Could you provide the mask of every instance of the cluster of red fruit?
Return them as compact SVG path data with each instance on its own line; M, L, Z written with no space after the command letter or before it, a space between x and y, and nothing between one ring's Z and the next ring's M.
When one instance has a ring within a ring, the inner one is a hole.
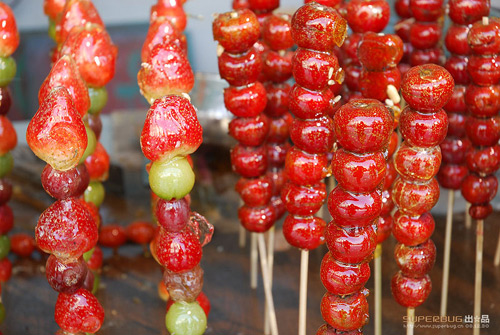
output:
M500 102L500 92L497 86L482 87L473 86L467 91L467 87L470 83L470 78L467 67L470 50L467 39L471 24L488 15L490 5L488 0L451 0L449 4L449 16L453 23L448 29L445 39L445 44L451 55L447 60L444 66L454 78L455 86L453 93L449 101L444 107L448 115L449 126L447 136L441 144L442 158L442 165L438 175L438 180L442 187L454 190L459 190L465 177L469 174L466 162L466 156L468 156L471 164L479 159L487 159L486 152L479 156L467 154L471 148L471 143L466 134L465 129L468 108L475 110L482 109L486 106L493 106L495 101ZM492 150L494 156L500 157L500 147L494 146ZM463 7L469 7L470 3L474 9L467 14L463 16Z
M238 213L241 224L248 230L252 232L265 232L274 224L277 214L270 201L272 194L273 180L266 174L268 167L268 154L265 142L269 132L270 124L269 119L263 113L267 103L266 90L263 84L258 80L261 75L262 62L261 52L254 47L260 36L260 25L257 17L254 12L249 9L242 9L218 15L213 23L213 37L223 49L219 59L219 70L221 77L231 85L224 90L224 102L227 109L237 117L230 123L230 135L239 142L231 151L231 163L234 171L241 176L236 187L244 203Z
M403 42L403 56L398 66L402 75L404 75L410 67L410 58L413 51L413 48L411 44L409 35L411 27L415 21L410 11L410 0L395 0L394 7L395 11L400 18L400 19L394 26L394 30L396 34L400 37Z
M199 263L202 257L202 247L210 242L213 232L213 226L201 215L190 211L190 195L195 179L190 154L197 150L202 142L202 129L188 94L194 86L194 75L188 60L186 40L183 31L186 25L186 16L183 9L183 0L159 1L151 8L150 27L142 49L142 65L137 77L141 92L151 105L146 117L140 140L143 153L151 162L147 167L149 174L149 183L154 196L154 217L159 226L150 245L152 255L163 267L163 283L169 294L170 299L165 320L168 331L173 334L185 334L202 335L206 329L209 303L202 291L203 283L203 271Z
M47 163L41 177L44 190L58 200L40 215L35 231L36 241L41 250L50 254L46 266L46 275L49 283L59 294L56 305L55 320L64 332L74 333L79 332L96 333L101 326L104 318L104 310L91 291L95 290L97 281L92 270L98 270L102 261L102 253L95 247L98 237L99 214L97 208L84 193L88 192L90 179L99 180L106 178L109 159L103 148L97 149L97 140L101 132L100 122L95 122L90 115L98 114L105 103L101 88L113 77L117 50L113 44L93 4L87 0L72 0L68 1L46 0L43 8L49 17L57 46L53 54L53 67L39 90L40 107L28 126L26 137L29 146L36 155Z
M1 1L0 6L0 42L0 281L1 285L10 278L12 266L7 256L11 247L11 241L6 234L13 228L14 222L14 217L13 212L7 204L12 195L12 186L6 177L13 168L13 159L10 151L14 149L17 143L17 134L12 124L6 115L8 113L12 103L8 85L16 74L16 65L15 60L11 57L12 53L16 50L19 44L19 35L13 13L9 6ZM4 321L5 313L4 307L0 300L0 323Z
M442 108L449 100L453 92L454 82L450 73L438 65L427 64L411 68L404 77L401 89L402 94L408 105L403 111L400 118L400 127L404 142L395 154L394 161L395 167L400 176L396 181L393 188L393 199L398 208L394 216L393 233L398 242L395 251L395 257L400 270L393 276L391 288L396 301L404 307L417 307L425 301L431 290L431 281L428 273L434 265L436 249L434 244L430 238L434 230L434 220L429 212L437 202L439 197L439 186L435 177L439 170L442 158L439 145L446 136L448 123L446 113Z
M499 62L500 48L500 21L496 19L485 18L473 24L468 32L467 39L471 53L468 58L467 69L471 79L471 83L467 88L465 99L470 114L465 126L465 132L473 147L466 154L466 163L470 174L462 181L462 195L471 205L469 212L472 218L482 221L492 213L492 207L490 203L497 193L498 183L495 173L500 168L500 148L498 144L500 137L500 119L498 115L499 98L498 93L498 84L500 77L500 66Z

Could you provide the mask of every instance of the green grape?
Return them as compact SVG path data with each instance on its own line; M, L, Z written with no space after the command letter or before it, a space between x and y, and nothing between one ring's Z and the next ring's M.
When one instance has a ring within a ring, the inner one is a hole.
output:
M6 235L1 235L0 238L0 259L1 259L5 258L8 254L10 250L10 245L11 245L9 237Z
M4 87L8 85L12 80L15 76L16 72L16 64L15 60L11 57L0 57L0 87Z
M12 171L13 167L13 158L10 152L2 156L0 156L0 178L2 178Z
M89 87L88 90L90 98L90 103L91 101L90 107L88 111L88 113L92 114L96 114L100 112L104 107L106 104L108 99L108 95L107 91L105 87L93 88L95 87Z
M87 262L91 259L92 256L95 249L96 248L93 248L83 254L84 261Z
M54 20L50 19L49 20L48 33L49 37L55 41L56 37L55 38L56 30L56 25Z
M166 326L171 335L201 335L205 332L207 325L207 319L204 311L197 302L188 303L186 302L175 302L169 309L165 317Z
M0 324L3 323L3 322L5 318L5 308L3 304L3 303L0 302Z
M185 157L178 157L168 161L155 161L151 166L149 174L149 181L152 191L161 198L167 200L176 199L180 199L187 195L192 189L194 185L195 177L194 173L189 163Z
M87 125L85 125L85 126L88 142L86 149L81 159L80 158L79 164L82 164L88 156L92 155L97 145L97 139L95 134L93 130Z
M100 207L105 197L105 191L104 187L101 182L97 181L91 181L88 186L84 193L84 200L87 202L91 202L98 207Z

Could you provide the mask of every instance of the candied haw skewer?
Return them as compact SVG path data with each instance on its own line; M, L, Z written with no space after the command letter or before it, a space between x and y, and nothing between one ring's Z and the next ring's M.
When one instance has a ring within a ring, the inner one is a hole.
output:
M393 233L398 242L395 251L395 257L400 269L392 278L391 287L394 298L401 305L408 308L409 323L407 328L412 330L413 326L414 308L422 304L430 293L432 286L428 273L434 265L436 249L434 244L430 238L434 229L434 220L429 212L439 199L439 188L436 178L441 162L441 153L439 145L446 136L448 122L446 113L442 108L448 101L453 93L454 81L450 73L439 65L427 64L411 68L403 78L401 92L408 105L403 111L399 121L404 142L394 156L395 167L400 176L395 182L392 197L398 209L394 217Z
M455 191L460 189L462 182L468 173L466 158L467 153L471 148L471 143L465 133L465 125L467 117L467 105L477 106L478 100L487 101L498 101L500 92L495 95L495 89L472 88L466 96L466 89L470 82L470 78L467 69L468 56L470 52L467 39L470 24L480 20L482 16L489 15L489 0L452 0L448 3L449 15L452 20L452 24L449 28L445 37L445 44L451 55L447 60L444 66L451 74L456 82L453 94L450 100L444 107L448 115L449 124L447 136L440 146L442 153L442 164L437 177L442 187L449 189L444 252L440 315L445 317L447 308L448 283L452 229L453 208ZM473 11L464 16L463 7L470 7ZM466 209L466 228L470 223L470 217Z
M292 246L301 249L301 262L298 333L302 335L306 334L307 288L307 272L309 251L324 243L325 222L321 217L315 216L322 206L326 197L326 187L323 181L330 172L328 154L332 152L335 139L332 117L333 106L336 102L330 87L343 81L343 71L333 51L334 46L341 46L346 37L347 23L335 9L313 2L300 7L292 17L292 37L298 47L293 57L292 68L295 83L290 92L290 110L295 116L290 129L290 136L294 146L287 152L285 164L285 175L288 180L282 191L282 198L288 213L283 225L283 232L286 239Z
M398 64L402 77L410 67L410 57L413 51L413 47L410 41L410 28L415 22L410 9L410 0L396 0L394 4L394 8L396 13L401 19L394 25L394 30L396 34L400 37L403 42L403 56L400 63Z
M207 325L207 316L197 300L203 285L203 271L199 264L202 256L202 247L210 242L213 232L213 226L201 215L190 210L190 194L195 180L190 154L197 150L202 142L202 129L188 94L194 85L194 76L185 51L178 42L179 31L183 31L186 23L181 1L160 1L151 8L151 27L169 22L174 29L163 30L167 34L155 42L151 36L157 34L154 29L150 28L142 51L147 54L138 74L138 82L142 94L151 105L147 115L141 135L141 146L143 153L151 162L147 167L149 175L149 183L156 202L153 207L154 217L159 227L150 244L151 253L163 268L163 284L173 302L166 315L165 322L167 330L172 333L200 335L205 332Z
M7 4L0 2L0 36L3 36L0 40L0 266L6 275L0 277L0 293L1 295L1 287L10 277L12 264L7 256L11 247L11 240L6 234L13 228L14 222L14 214L8 203L12 195L12 186L7 177L13 168L13 159L10 152L14 149L17 144L17 134L11 122L7 117L12 102L8 85L14 77L16 72L16 62L12 56L19 44L19 35L14 15L11 9ZM5 319L5 309L0 295L0 324Z
M444 63L444 53L440 44L442 30L444 11L444 0L409 0L409 9L415 21L411 23L408 22L409 26L408 37L413 49L410 56L410 65L414 66L432 63L440 65ZM406 26L404 29L408 29Z
M498 58L500 54L500 22L497 18L489 19L485 15L482 20L473 24L468 32L467 39L471 53L468 59L467 67L472 83L467 87L466 100L468 107L469 117L465 126L465 132L472 144L472 149L467 152L466 161L469 173L462 182L461 190L464 197L471 205L469 212L470 216L477 221L476 244L476 263L474 309L474 317L479 319L481 310L481 294L483 239L483 229L484 221L492 212L491 202L497 193L498 183L495 173L500 168L500 159L497 153L500 136L500 120L498 114L498 108L492 106L498 105L498 99L494 99L493 103L484 104L467 98L481 90L486 92L498 84L500 77L500 69L498 65ZM479 320L474 320L474 334L479 334L480 327Z
M276 335L278 331L269 278L269 270L266 257L265 244L262 234L255 235L254 233L263 233L269 230L276 220L276 212L270 201L272 194L272 179L267 175L268 163L268 155L265 141L269 132L269 119L263 112L266 106L267 100L265 87L258 79L261 73L262 63L256 44L260 36L260 25L257 16L248 8L220 14L212 22L214 40L219 43L219 70L221 77L227 81L230 86L224 90L224 102L227 109L236 117L231 122L229 128L229 134L239 142L231 151L231 162L233 170L241 176L236 185L236 190L245 204L238 211L240 223L252 233L252 244L259 244L262 271L267 308L270 314L271 333ZM250 6L264 9L276 6L271 2L261 1L249 1ZM252 253L256 259L256 253Z
M384 103L399 117L401 111L399 106L400 98L399 94L401 73L397 66L403 55L403 42L399 36L390 34L386 35L368 32L363 35L358 47L358 57L363 67L359 81L359 86L364 97L376 99ZM391 198L392 185L397 175L392 158L393 154L398 146L398 133L394 130L388 143L386 161L386 173L382 187L383 208L377 223L377 245L374 257L374 266L375 334L378 335L382 334L382 258L382 243L391 235L392 223L392 211L394 204ZM394 129L398 126L396 120L394 121Z
M340 148L333 155L332 170L339 185L329 194L328 207L333 219L327 226L325 236L329 252L324 256L321 267L321 279L328 292L324 295L321 305L321 313L326 322L337 332L351 332L360 333L368 318L368 303L366 299L369 291L364 287L370 275L369 262L377 244L376 225L382 209L382 194L380 187L386 172L386 161L384 155L393 131L394 119L389 110L380 102L374 99L355 99L340 108L334 116L335 134ZM357 278L353 281L349 279L353 272ZM346 317L340 317L343 309Z

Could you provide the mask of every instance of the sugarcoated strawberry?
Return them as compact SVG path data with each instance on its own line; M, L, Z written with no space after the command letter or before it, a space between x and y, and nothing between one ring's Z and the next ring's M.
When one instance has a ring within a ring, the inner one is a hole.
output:
M56 30L55 37L58 44L64 43L69 34L74 27L84 26L88 23L92 23L104 27L104 24L92 2L89 0L68 0L65 5L60 18L56 24Z
M180 33L177 29L167 17L160 17L150 25L148 32L141 51L141 61L143 62L147 61L152 50L156 45L166 43L168 44L172 42L181 48L182 50L187 51L187 43L186 36Z
M1 38L0 49L0 57L7 57L11 55L17 48L19 44L19 34L16 23L14 15L11 9L8 5L3 2L0 2L0 34Z
M57 300L55 308L55 318L56 322L61 328L67 332L72 333L86 332L87 333L96 333L100 328L104 319L104 310L94 295L85 289L80 289L73 294L60 293Z
M65 7L66 0L44 0L44 6L43 4L44 12L51 20L55 21L58 15L64 10L64 5Z
M12 124L6 116L0 114L0 156L2 156L13 149L14 149L17 143L17 135L15 130Z

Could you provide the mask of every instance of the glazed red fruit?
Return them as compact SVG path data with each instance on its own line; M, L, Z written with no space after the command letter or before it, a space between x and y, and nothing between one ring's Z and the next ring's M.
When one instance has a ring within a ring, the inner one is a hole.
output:
M5 3L0 3L0 34L2 37L2 42L0 48L0 57L9 57L17 48L19 44L19 32L18 32L15 18L11 8Z
M428 64L430 63L435 64L440 64L444 63L444 51L440 47L436 48L423 50L412 50L410 57L409 62L412 67Z
M60 170L67 170L76 166L83 155L87 145L87 137L85 127L80 115L73 104L72 99L67 90L63 87L59 87L54 89L40 106L37 112L31 120L28 126L26 136L27 142L33 152L41 159L45 161L54 168Z
M292 60L294 55L293 51L279 51L268 50L262 54L262 59L263 63L262 72L264 79L260 79L279 83L288 80L292 75Z
M237 9L244 9L249 8L249 5L248 0L233 0L232 3L232 8L236 10Z
M262 63L260 55L256 48L252 47L247 51L241 54L233 54L226 51L221 54L218 58L218 65L220 76L230 84L228 85L237 86L244 86L257 81L262 69Z
M395 168L401 177L407 180L419 182L422 181L427 181L434 177L438 173L442 158L439 146L424 149L409 146L404 142L394 156L394 162Z
M490 175L485 177L481 177L477 175L473 174L469 174L463 181L462 186L462 194L465 199L469 202L473 204L485 204L493 200L497 192L498 186L498 180L494 175Z
M105 149L100 142L97 142L96 148L92 154L87 157L84 163L87 169L91 181L92 180L103 181L107 180L109 172L110 162L110 158L108 154Z
M358 46L357 54L362 65L369 71L383 71L390 67L394 67L401 61L403 54L403 42L399 36L391 34L377 34L372 32L363 33L363 37Z
M0 87L0 115L5 115L9 112L12 102L11 96L8 87Z
M393 200L398 207L406 213L410 215L420 215L432 209L439 199L439 185L435 177L426 183L415 183L398 178L394 184L392 194Z
M444 65L445 69L450 72L455 81L455 85L467 85L470 81L470 77L467 69L468 57L464 56L451 55L446 61Z
M332 101L335 97L329 88L322 91L312 91L298 85L294 85L290 92L289 101L290 99L289 105L290 111L294 114L296 118L305 119L315 119L325 115L330 115L332 108Z
M415 216L407 215L398 210L394 215L394 224L392 230L394 236L398 242L407 246L415 246L423 243L430 238L434 231L435 225L435 221L430 213L426 212L419 216Z
M414 48L423 50L432 48L436 46L441 38L441 29L440 25L436 22L415 22L412 26L410 30L410 42Z
M281 192L281 196L287 210L291 215L304 216L314 215L322 206L327 194L326 191L326 187L324 183L320 183L312 186L297 185L293 183L286 183Z
M478 85L485 86L493 85L497 84L500 78L500 65L498 64L500 61L500 57L496 55L492 56L479 56L473 55L468 57L468 71L471 77L472 81Z
M17 144L17 135L14 127L8 118L4 115L0 115L0 137L2 140L0 143L0 156L2 156L14 149Z
M100 140L100 136L102 131L102 121L100 117L100 114L87 114L87 118L88 126L94 133L98 141Z
M359 85L359 78L361 74L362 68L361 66L355 65L354 64L346 66L345 71L345 81L344 79L345 84L350 91L358 91L360 90ZM344 97L348 101L352 100L352 98ZM359 95L361 96L360 92Z
M419 278L424 276L429 273L434 265L436 254L436 248L433 242L430 239L422 244L415 246L407 246L403 244L397 244L395 249L394 256L399 267L403 275L412 278Z
M269 12L279 7L279 0L248 0L249 5L252 10L256 12Z
M147 222L139 221L135 221L126 227L127 238L134 243L141 244L145 244L150 243L154 236L155 228L151 223Z
M89 175L85 166L86 165L81 164L71 169L65 171L61 171L54 169L49 165L47 164L42 172L41 178L42 186L48 194L57 199L66 199L72 197L77 197L83 194L89 183Z
M260 25L255 14L249 9L236 10L236 11L220 14L213 20L212 29L214 40L218 42L227 52L237 54L242 53L251 48L258 39L260 35Z
M493 117L484 119L484 118L469 117L465 125L465 130L468 137L474 146L491 146L496 145L500 138L500 116Z
M377 222L377 244L383 243L385 240L391 236L392 223L393 221L392 217L390 215L388 216L380 216Z
M55 21L57 17L57 15L63 11L66 0L44 0L43 9L44 7L44 12L50 19Z
M387 1L379 0L372 0L368 1L360 0L352 0L347 5L347 18L350 28L356 33L362 33L370 31L377 33L382 31L388 25L390 14L390 7Z
M393 67L381 72L375 71L369 71L364 68L360 74L359 81L359 89L364 97L378 100L383 101L388 98L387 91L387 87L390 85L394 86L398 91L401 84L401 73L397 67Z
M365 227L357 227L344 229L338 226L333 220L327 226L325 233L326 242L332 257L340 262L348 264L357 264L369 261L376 247L377 239L376 225L369 225Z
M332 257L330 253L326 253L322 260L320 274L322 283L327 291L341 296L352 294L362 289L370 277L370 268L368 263L356 264L347 264L339 262Z
M432 284L429 275L419 278L413 278L405 277L400 271L394 275L391 282L391 287L392 293L396 301L397 302L404 307L417 307L425 301L429 295L432 289Z
M87 265L90 269L95 271L101 269L103 261L103 253L101 248L97 245L96 245L93 252L92 253L91 258L87 261Z
M411 13L409 9L410 1L411 0L396 0L394 4L394 8L398 16L402 18L406 18L411 17Z
M232 120L229 124L229 134L241 144L247 146L258 146L263 144L269 132L270 125L270 121L265 115L261 114L253 118L236 118Z
M448 119L448 136L460 138L464 138L466 133L466 124L470 118L465 115L456 113L450 113Z
M187 93L191 91L194 85L194 75L185 52L175 44L171 43L169 44L161 44L157 45L151 50L150 57L142 64L137 76L137 80L142 94L151 105L156 100L166 95L175 94Z
M332 119L328 117L322 117L314 120L306 120L296 119L294 120L290 129L290 138L296 147L309 153L325 153L331 151L335 140L334 135L334 128Z
M365 226L373 222L380 214L382 203L381 194L379 190L375 190L371 192L359 194L349 192L337 186L330 194L328 198L328 208L336 224L343 227L357 227Z
M248 179L244 178L240 178L237 183L235 187L236 190L240 195L242 199L245 204L251 207L256 207L265 206L269 202L272 195L272 180L265 176L261 176L263 177Z
M196 110L187 98L175 95L169 95L155 100L148 112L141 135L141 147L145 156L152 161L165 160L169 160L176 156L185 156L192 153L197 150L202 141L202 129L197 117Z
M0 234L3 235L7 234L13 227L14 223L14 217L12 209L7 205L1 205L0 208Z
M35 230L35 234L38 247L47 253L52 254L59 258L78 258L84 253L90 250L97 242L98 237L97 226L87 209L77 199L71 198L67 200L58 200L42 213L39 219Z
M386 168L386 160L382 152L363 154L355 154L348 152L341 148L334 153L332 164L332 171L339 185L345 189L354 192L360 193L372 191L374 189L380 184L385 176Z
M281 144L286 142L287 144L290 133L290 125L294 121L290 114L286 114L282 117L278 118L272 118L271 121L267 141L269 143L277 143Z
M454 190L459 190L464 179L467 175L469 171L468 170L467 166L463 165L445 165L441 167L441 168L437 176L437 178L442 187Z
M61 14L61 17L57 19L55 37L57 43L60 44L64 42L73 28L78 27L83 27L88 23L97 25L104 28L104 24L92 2L89 0L70 0L67 1Z
M200 262L202 255L202 248L199 239L190 229L186 228L178 232L169 232L161 228L157 239L155 252L158 262L169 270L175 272L181 272L192 268Z
M178 200L174 199L169 201L161 199L157 202L155 215L159 223L166 231L171 232L178 232L185 228L190 218L190 209L187 200L184 198Z
M174 43L179 47L186 52L187 50L187 41L185 36L181 34L173 24L169 17L160 17L156 20L150 24L149 29L144 42L141 52L141 61L146 62L149 58L150 54L152 50L156 45L163 44L167 44Z
M257 177L263 175L267 169L268 164L267 159L267 151L265 146L255 147L248 147L240 145L237 145L231 149L231 162L233 171L234 171L243 177L250 178Z
M300 249L312 250L323 244L325 240L324 233L326 224L323 219L316 217L295 217L291 215L288 215L283 224L283 233L289 244Z
M314 185L323 180L327 173L326 168L328 161L325 154L309 154L299 149L292 147L287 154L285 165L286 177L292 182L298 185Z
M96 333L100 328L104 319L104 310L97 299L88 291L84 289L80 289L71 295L60 293L57 300L55 308L55 321L62 329L70 333L86 332L91 333Z
M276 220L276 213L271 203L266 206L260 207L256 207L242 206L238 211L238 216L241 223L244 228L251 232L262 233L267 231L273 225Z
M126 229L117 224L110 224L101 227L99 234L99 244L105 247L113 248L115 249L126 243L127 239Z
M324 320L337 330L344 331L354 330L363 327L368 321L368 315L369 309L365 294L369 294L365 288L362 292L358 292L344 297L328 292L324 295L321 301L321 313Z
M75 259L61 259L57 258L53 255L50 255L46 263L46 277L48 282L55 291L67 294L72 294L81 288L87 275L88 269L86 264L82 257Z
M469 111L473 116L482 117L490 117L495 116L500 108L500 86L496 85L486 86L468 85L466 91L464 95L465 96L464 105L466 105Z
M490 9L490 2L481 0L470 0L466 1L462 0L448 0L449 10L449 16L451 20L457 24L462 25L466 25L471 24L479 20L484 16L488 16Z
M176 28L180 32L184 31L187 24L187 17L185 13L183 8L182 3L175 1L160 1L151 7L150 22L153 23L162 17L168 18Z
M469 27L464 25L452 24L448 29L445 38L445 45L449 52L453 54L460 55L469 55L470 51L469 45L467 41L467 36L469 31Z
M488 203L489 204L473 205L469 208L469 213L473 219L479 220L483 220L487 218L493 211L492 205Z
M89 86L96 87L101 87L107 84L113 78L115 71L115 65L117 54L117 48L112 42L106 30L100 26L92 25L87 25L84 27L80 27L73 29L62 46L59 53L61 55L67 54L71 55L77 66L82 77Z
M339 65L338 61L335 55L326 53L320 53L316 51L302 48L296 50L293 58L292 69L294 78L297 84L311 90L323 90L330 85L329 81L336 82L334 81L342 82L343 78L343 72Z
M287 14L272 14L265 19L262 29L262 38L264 42L268 44L271 49L276 51L290 49L294 44L291 33L291 17Z
M346 39L344 43L341 47L341 51L348 57L340 57L341 61L345 63L343 65L353 64L354 65L360 65L360 61L358 57L358 51L360 43L364 36L364 34L358 33L351 33ZM378 64L379 67L383 65ZM370 32L366 34L370 34Z
M386 146L393 130L394 121L392 116L384 105L379 101L372 99L357 99L342 106L335 114L334 119L335 131L337 140L340 146L346 150L356 153L362 153L379 151Z
M292 18L292 35L293 39L298 46L302 48L327 52L331 52L335 46L341 46L347 35L347 23L336 10L317 3L307 3L296 11Z
M327 324L325 324L320 327L316 333L316 335L335 335L339 334L346 335L363 335L362 330L358 329L350 331L344 332L340 332L331 326ZM310 0L305 0L308 1Z
M474 148L468 151L466 155L466 161L468 169L471 171L481 175L485 175L494 174L500 167L500 145L494 145L496 146L481 148Z
M466 106L465 99L464 100L465 93L467 90L468 92L467 87L458 85L456 85L454 89L453 93L449 101L448 102L444 107L445 110L451 113L466 113L467 111L468 106Z
M432 112L437 111L443 107L448 101L453 93L454 81L450 73L440 66L433 64L427 64L411 68L406 74L401 85L401 92L405 100L412 108L421 112Z
M415 23L415 19L411 17L408 18L399 20L394 26L395 33L403 40L404 44L404 48L408 48L406 47L412 45L409 42L409 37L411 26ZM406 49L405 52L406 54Z
M237 117L254 117L263 112L266 106L266 91L264 86L260 82L256 82L249 85L241 87L237 87L231 86L224 89L224 103L226 108Z
M19 233L10 235L11 251L18 256L23 257L28 257L32 254L36 247L35 241L33 237L27 234Z
M412 15L417 21L432 22L436 21L443 15L444 11L444 5L443 0L410 0L410 8Z
M272 83L266 83L265 87L267 94L267 103L265 111L266 115L270 117L280 117L288 113L289 109L289 93L292 87L287 83L282 83L278 84Z
M4 283L8 281L11 277L12 273L12 264L10 260L6 257L7 258L0 259L0 283Z
M468 43L473 53L479 55L494 55L500 53L500 21L493 19L485 26L481 20L473 24L470 29L467 38Z

